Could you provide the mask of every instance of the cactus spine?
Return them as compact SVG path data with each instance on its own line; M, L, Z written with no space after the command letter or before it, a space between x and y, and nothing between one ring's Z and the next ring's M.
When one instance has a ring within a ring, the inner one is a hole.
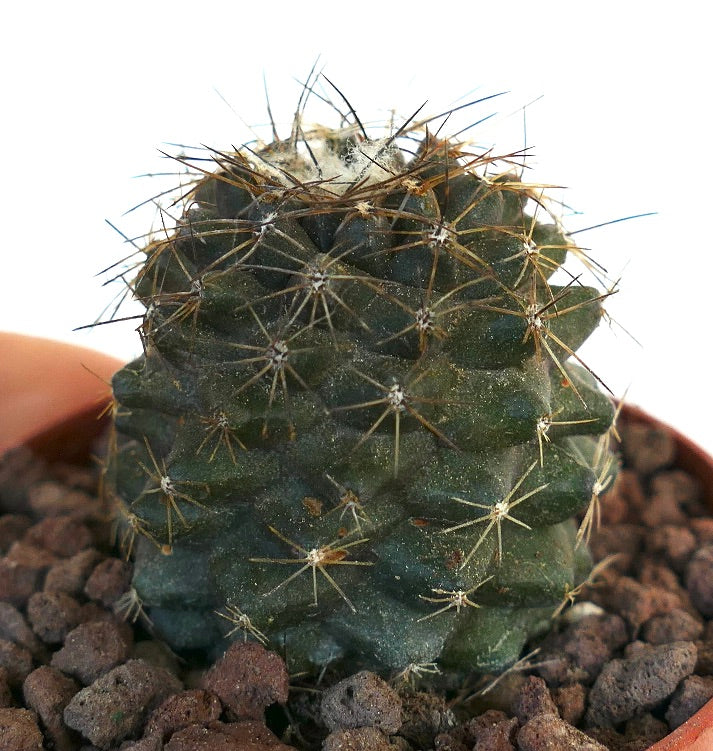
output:
M114 376L117 441L108 459L107 475L126 551L135 561L134 587L159 632L176 648L216 651L230 638L255 639L282 651L294 671L340 661L392 672L435 663L447 671L500 669L516 659L528 636L543 628L559 604L587 574L591 563L571 517L588 506L614 469L607 449L614 408L575 351L599 324L605 292L572 275L564 285L549 281L569 253L587 260L548 212L540 189L525 185L500 161L410 122L383 138L371 138L360 125L304 132L297 121L290 137L257 149L215 154L216 170L199 172L175 229L147 245L132 291L147 309L140 331L145 353Z

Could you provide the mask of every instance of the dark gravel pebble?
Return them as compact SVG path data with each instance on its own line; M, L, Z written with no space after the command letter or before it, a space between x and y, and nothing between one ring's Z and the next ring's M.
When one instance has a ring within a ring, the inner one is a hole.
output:
M687 567L686 574L686 585L690 592L691 598L697 609L707 618L713 618L713 545L708 545L695 553Z
M618 557L613 563L611 568L623 572L630 570L635 558L643 548L644 531L639 525L625 523L599 528L592 534L590 542L590 549L595 560L602 560L608 555L614 554Z
M702 621L683 609L675 609L667 613L652 617L642 626L641 636L643 640L652 644L660 644L678 641L695 641L701 637L704 627Z
M621 648L628 640L626 624L620 616L612 614L590 615L569 625L560 633L553 632L544 639L535 671L541 677L551 686L567 685L578 682L589 684L596 678L603 664L611 658L617 649Z
M131 658L136 659L141 659L155 666L166 669L178 678L180 671L179 661L177 657L163 641L147 640L136 642L133 646L131 653Z
M127 631L112 621L91 621L79 625L67 634L63 646L51 656L51 665L76 678L85 686L93 682L102 675L128 659L131 646L130 632L127 641Z
M642 712L652 709L672 694L681 680L692 673L696 663L696 646L690 642L676 642L657 646L641 645L627 659L616 659L604 666L589 694L589 706L585 719L587 724L593 726L612 726L629 719Z
M166 698L182 689L181 683L168 672L138 660L131 660L105 674L89 686L77 692L67 705L63 714L64 722L100 749L105 749L139 733L149 712Z
M691 675L681 682L672 697L668 708L665 714L665 718L671 730L675 729L713 697L713 676L705 676Z
M630 576L622 576L618 578L609 578L604 585L592 591L591 599L606 609L619 615L627 622L631 634L635 636L644 622L656 615L666 613L679 607L683 604L677 594L657 586L645 586Z

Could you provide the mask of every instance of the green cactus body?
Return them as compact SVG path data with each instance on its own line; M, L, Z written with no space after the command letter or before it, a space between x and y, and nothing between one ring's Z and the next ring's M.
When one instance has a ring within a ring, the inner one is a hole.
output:
M423 134L414 155L406 159L394 139L370 140L349 128L272 144L261 151L220 155L218 170L199 179L173 234L150 245L133 290L147 308L141 331L145 354L115 375L117 447L108 460L107 480L117 506L124 545L135 561L134 586L156 628L175 648L219 652L229 638L254 638L283 651L292 670L313 669L336 660L391 672L434 663L447 670L499 670L516 660L527 638L545 627L556 607L590 571L586 547L577 543L573 516L585 508L601 486L613 409L589 371L570 357L600 321L602 292L575 279L563 286L548 281L574 247L555 221L541 221L540 194L511 175L485 176L488 159L468 155L459 145Z

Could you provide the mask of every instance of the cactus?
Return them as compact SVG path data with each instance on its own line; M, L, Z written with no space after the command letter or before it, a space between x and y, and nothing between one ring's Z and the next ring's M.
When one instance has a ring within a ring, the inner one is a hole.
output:
M573 517L589 506L588 524L596 518L595 500L615 470L607 447L615 410L576 351L601 320L606 289L562 271L563 284L550 281L569 253L593 267L549 212L541 189L523 184L509 163L430 133L426 123L409 122L382 138L373 138L358 124L304 131L298 118L289 137L262 147L212 155L217 166L199 173L174 228L148 243L131 290L146 308L140 330L144 354L114 376L116 440L112 442L106 474L125 552L134 559L133 589L157 631L176 649L218 653L230 639L254 639L283 652L292 670L314 670L332 662L388 671L500 670L517 659L527 639L545 628L592 566Z

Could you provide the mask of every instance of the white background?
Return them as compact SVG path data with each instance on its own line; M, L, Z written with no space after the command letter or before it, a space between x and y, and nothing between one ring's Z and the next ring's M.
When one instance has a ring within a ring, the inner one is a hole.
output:
M708 399L713 217L710 206L711 145L709 27L702 2L436 2L432 4L376 2L160 2L8 3L2 17L1 220L0 328L61 339L130 358L140 352L134 321L73 333L72 328L94 321L114 294L93 275L128 252L120 236L103 221L107 218L129 236L148 230L154 212L122 213L158 191L159 181L132 176L174 168L157 150L180 151L168 142L229 148L252 138L247 123L267 137L263 87L264 73L276 121L286 135L302 82L318 56L326 74L345 92L363 120L376 121L394 111L405 117L428 99L425 111L433 114L478 96L509 92L453 120L456 128L494 112L497 116L470 132L474 140L503 152L529 146L527 179L567 187L553 193L579 212L564 219L572 231L637 213L658 214L575 235L622 285L606 308L641 343L641 347L618 328L601 328L582 354L618 396L630 386L628 399L673 425L713 452L713 410ZM525 145L522 108L526 105L527 140Z

